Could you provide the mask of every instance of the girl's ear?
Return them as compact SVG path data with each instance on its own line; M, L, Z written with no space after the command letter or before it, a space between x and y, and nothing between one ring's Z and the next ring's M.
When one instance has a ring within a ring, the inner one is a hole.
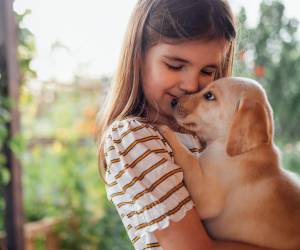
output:
M233 119L228 136L227 141L226 149L229 156L235 156L249 151L263 144L271 143L272 137L272 129L268 128L272 125L272 121L269 121L270 117L267 112L263 104L259 102L244 98L240 101L239 106L233 118Z

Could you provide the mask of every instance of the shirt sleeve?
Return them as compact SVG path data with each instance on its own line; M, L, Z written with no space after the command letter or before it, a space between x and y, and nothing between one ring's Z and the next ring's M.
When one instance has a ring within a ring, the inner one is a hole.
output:
M171 221L178 221L183 218L187 211L191 209L194 205L188 192L183 183L183 173L181 168L174 163L174 159L170 156L172 152L170 148L160 133L148 124L140 122L136 120L127 120L114 123L108 131L104 144L105 152L105 159L107 164L106 179L108 183L106 187L108 197L116 207L122 219L125 226L134 227L137 236L142 236L145 232L150 232L167 227Z

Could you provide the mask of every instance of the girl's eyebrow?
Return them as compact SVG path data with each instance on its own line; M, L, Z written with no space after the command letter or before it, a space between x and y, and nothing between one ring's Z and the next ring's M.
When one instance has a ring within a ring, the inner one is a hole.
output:
M189 61L178 57L170 56L163 56L166 58L172 60L179 61L184 63L191 64Z
M181 57L171 56L163 56L166 58L170 60L178 61L183 63L190 64L191 64L191 62L185 59L179 58ZM214 68L218 68L218 65L216 64L208 64L210 65L206 65L205 67Z

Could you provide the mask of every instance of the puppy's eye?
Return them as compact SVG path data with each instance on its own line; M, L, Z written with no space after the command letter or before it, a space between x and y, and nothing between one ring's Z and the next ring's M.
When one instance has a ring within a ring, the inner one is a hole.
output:
M215 95L210 91L207 92L203 95L206 100L211 101L216 100Z

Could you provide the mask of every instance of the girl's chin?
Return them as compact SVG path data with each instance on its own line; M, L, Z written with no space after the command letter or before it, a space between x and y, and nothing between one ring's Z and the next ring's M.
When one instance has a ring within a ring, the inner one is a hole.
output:
M154 107L150 107L149 111L151 111L148 113L150 117L151 117L157 121L161 122L162 123L173 122L177 123L176 122L174 118L174 113L169 102L159 103L159 111L157 111ZM160 113L157 113L158 112Z
M169 118L173 118L174 120L174 113L171 107L166 107L162 110L161 111L162 115Z

